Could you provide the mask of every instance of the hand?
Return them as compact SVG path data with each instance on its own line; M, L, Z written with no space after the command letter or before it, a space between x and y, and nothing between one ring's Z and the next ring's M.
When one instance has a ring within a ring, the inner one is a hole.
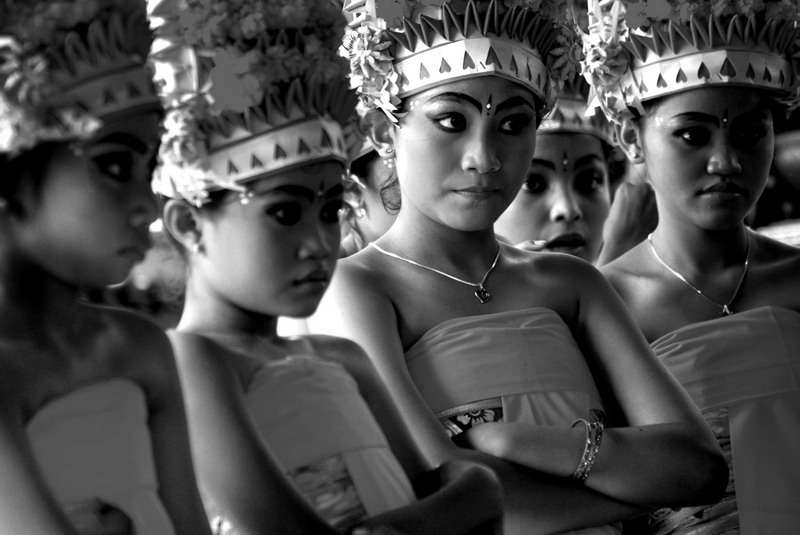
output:
M637 183L623 182L617 190L603 229L603 247L596 264L601 265L609 262L620 256L645 239L648 234L654 230L658 223L658 215L655 195L651 186L647 183Z

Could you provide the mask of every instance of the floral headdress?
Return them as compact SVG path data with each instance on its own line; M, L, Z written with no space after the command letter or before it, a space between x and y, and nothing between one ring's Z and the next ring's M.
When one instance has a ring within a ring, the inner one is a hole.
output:
M597 103L614 122L643 113L642 101L693 88L714 85L744 86L769 91L790 110L800 104L800 43L798 29L798 9L794 0L651 0L635 2L616 0L589 0L589 33L583 36L584 58L583 73L596 91Z
M246 203L248 183L259 178L311 162L334 159L346 164L348 157L344 129L354 112L355 96L347 87L347 64L336 53L346 22L338 6L329 0L148 0L148 15L155 35L150 60L155 69L155 79L166 110L159 165L153 180L154 191L172 198L183 198L199 206L206 202L211 191L225 189L240 192Z
M360 94L359 112L363 114L370 109L381 109L396 123L400 99L443 83L488 74L500 76L524 85L538 97L545 108L550 106L562 83L579 69L580 47L570 24L567 0L426 0L344 0L344 11L351 21L342 44L342 54L350 60L351 86Z
M145 63L150 38L143 4L137 0L0 0L0 153L12 157L44 141L87 139L109 117L124 111L141 108L159 109L160 105Z
M554 133L558 132L587 134L595 136L613 145L614 134L611 124L601 112L588 109L589 104L588 100L590 91L590 87L583 77L576 75L565 83L552 109L543 119L538 129L539 133Z

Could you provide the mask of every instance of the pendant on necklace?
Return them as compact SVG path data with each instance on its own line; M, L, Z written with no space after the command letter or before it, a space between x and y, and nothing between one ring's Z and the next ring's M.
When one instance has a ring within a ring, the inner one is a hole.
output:
M729 309L727 304L725 305L723 305L722 309L721 316L727 316L732 314L733 312Z
M483 304L490 300L491 294L481 285L473 294L480 300L481 304Z

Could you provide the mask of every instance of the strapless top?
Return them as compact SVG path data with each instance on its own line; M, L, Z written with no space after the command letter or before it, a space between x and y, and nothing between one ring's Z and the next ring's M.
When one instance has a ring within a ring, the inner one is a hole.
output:
M169 516L160 499L148 422L148 412L144 393L138 385L128 379L113 379L106 382L91 384L50 401L37 412L27 425L27 433L37 463L49 488L65 510L83 503L99 500L120 510L131 519L136 535L171 535L175 533Z
M796 451L800 442L800 313L778 307L764 307L683 327L656 340L652 345L655 352L686 389L707 418L727 412L727 425L717 426L729 433L729 443L723 444L732 458L735 499L742 534L796 534L800 528L800 459Z
M441 323L426 333L404 353L408 370L418 390L451 436L484 422L501 421L550 426L569 426L578 418L603 421L605 417L601 399L587 364L568 327L554 310L538 307L526 309L452 319ZM586 535L615 534L621 531L617 524L570 532L570 535Z
M258 369L247 388L247 402L263 439L313 506L335 527L345 530L369 517L410 504L416 499L411 485L403 469L392 452L378 423L360 393L356 382L343 366L311 356L292 356L265 365Z

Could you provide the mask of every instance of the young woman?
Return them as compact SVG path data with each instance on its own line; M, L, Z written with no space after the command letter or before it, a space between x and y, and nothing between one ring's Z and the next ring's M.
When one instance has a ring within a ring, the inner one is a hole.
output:
M362 104L379 118L371 135L381 157L394 156L403 199L394 226L370 247L342 261L311 328L344 334L364 346L429 460L478 459L493 467L503 482L506 533L551 533L596 525L595 533L614 531L606 524L659 504L675 506L718 498L726 473L723 459L692 403L654 356L611 287L591 265L567 255L527 252L497 242L492 225L519 192L533 155L538 117L550 97L549 88L567 77L557 71L566 59L547 46L558 41L562 52L569 48L570 32L526 8L468 2L465 12L450 4L402 21L405 32L381 32L383 14L355 8L356 28L345 37L355 82L363 75ZM367 93L373 87L385 87L388 94Z
M536 146L531 167L519 193L497 221L495 227L497 234L512 244L524 244L533 240L545 240L547 250L571 254L592 263L604 264L643 240L654 225L657 216L651 188L646 184L623 183L619 196L615 195L622 169L614 154L612 129L602 113L586 116L589 85L580 76L565 84L552 110L544 119L537 132Z
M178 377L169 343L157 326L128 312L89 305L81 300L82 290L121 282L150 246L148 228L158 212L149 185L162 111L144 63L150 40L144 10L140 2L65 3L2 3L0 9L0 149L0 421L0 512L5 532L32 534L116 534L161 535L209 533L195 481Z
M298 5L295 10L261 19L270 26L253 28L253 39L226 30L245 26L240 12L226 12L222 25L205 17L204 3L194 3L181 12L151 4L158 38L151 58L162 75L168 122L184 120L200 126L166 133L154 187L171 198L164 207L164 222L189 262L184 312L175 331L170 332L183 382L200 486L216 532L241 534L343 532L371 528L421 534L493 532L500 521L500 486L488 468L466 463L429 463L422 457L361 348L346 339L319 336L283 337L275 332L278 316L303 317L312 313L326 289L337 261L340 237L339 214L343 201L342 177L347 159L342 128L353 114L355 100L347 88L346 65L335 55L344 21L340 11L324 0ZM313 42L316 54L302 71L282 81L261 77L267 66L257 61L236 74L258 83L261 97L241 113L229 107L237 101L205 101L204 89L214 95L237 82L231 74L239 59L230 50L251 58L266 58L274 46L287 43L286 56L309 51ZM180 85L185 57L212 58L216 71L199 70L196 85ZM200 131L205 135L200 153L182 151ZM319 516L312 515L287 487L289 480ZM270 14L281 2L257 2L255 8ZM215 118L232 119L230 131L221 129ZM179 14L194 22L181 30ZM210 43L190 39L210 35Z
M659 215L659 226L644 242L603 270L629 307L649 343L698 404L731 464L731 476L724 500L713 506L659 512L650 518L653 533L790 533L797 530L800 468L795 452L800 426L800 392L796 378L800 363L800 289L796 283L800 267L800 251L750 231L743 222L766 185L774 148L774 125L798 100L798 81L791 62L797 54L797 6L775 1L717 11L714 2L696 2L693 20L680 11L660 13L671 20L667 26L640 13L623 15L620 7L604 6L597 19L609 22L615 15L633 41L626 50L640 50L654 39L671 38L686 53L680 65L703 64L712 83L692 73L681 86L671 74L681 68L666 49L641 55L617 54L618 66L631 74L594 80L609 116L620 123L621 141L630 160L645 164L655 191ZM589 71L609 73L594 49L602 45L608 58L620 47L617 28L597 25L589 43ZM627 87L633 75L642 94L632 93L630 105L614 107L615 87ZM664 87L654 84L653 61L664 74ZM653 35L648 28L671 28L672 34ZM758 36L782 36L765 40L756 48ZM707 41L691 39L706 32Z

